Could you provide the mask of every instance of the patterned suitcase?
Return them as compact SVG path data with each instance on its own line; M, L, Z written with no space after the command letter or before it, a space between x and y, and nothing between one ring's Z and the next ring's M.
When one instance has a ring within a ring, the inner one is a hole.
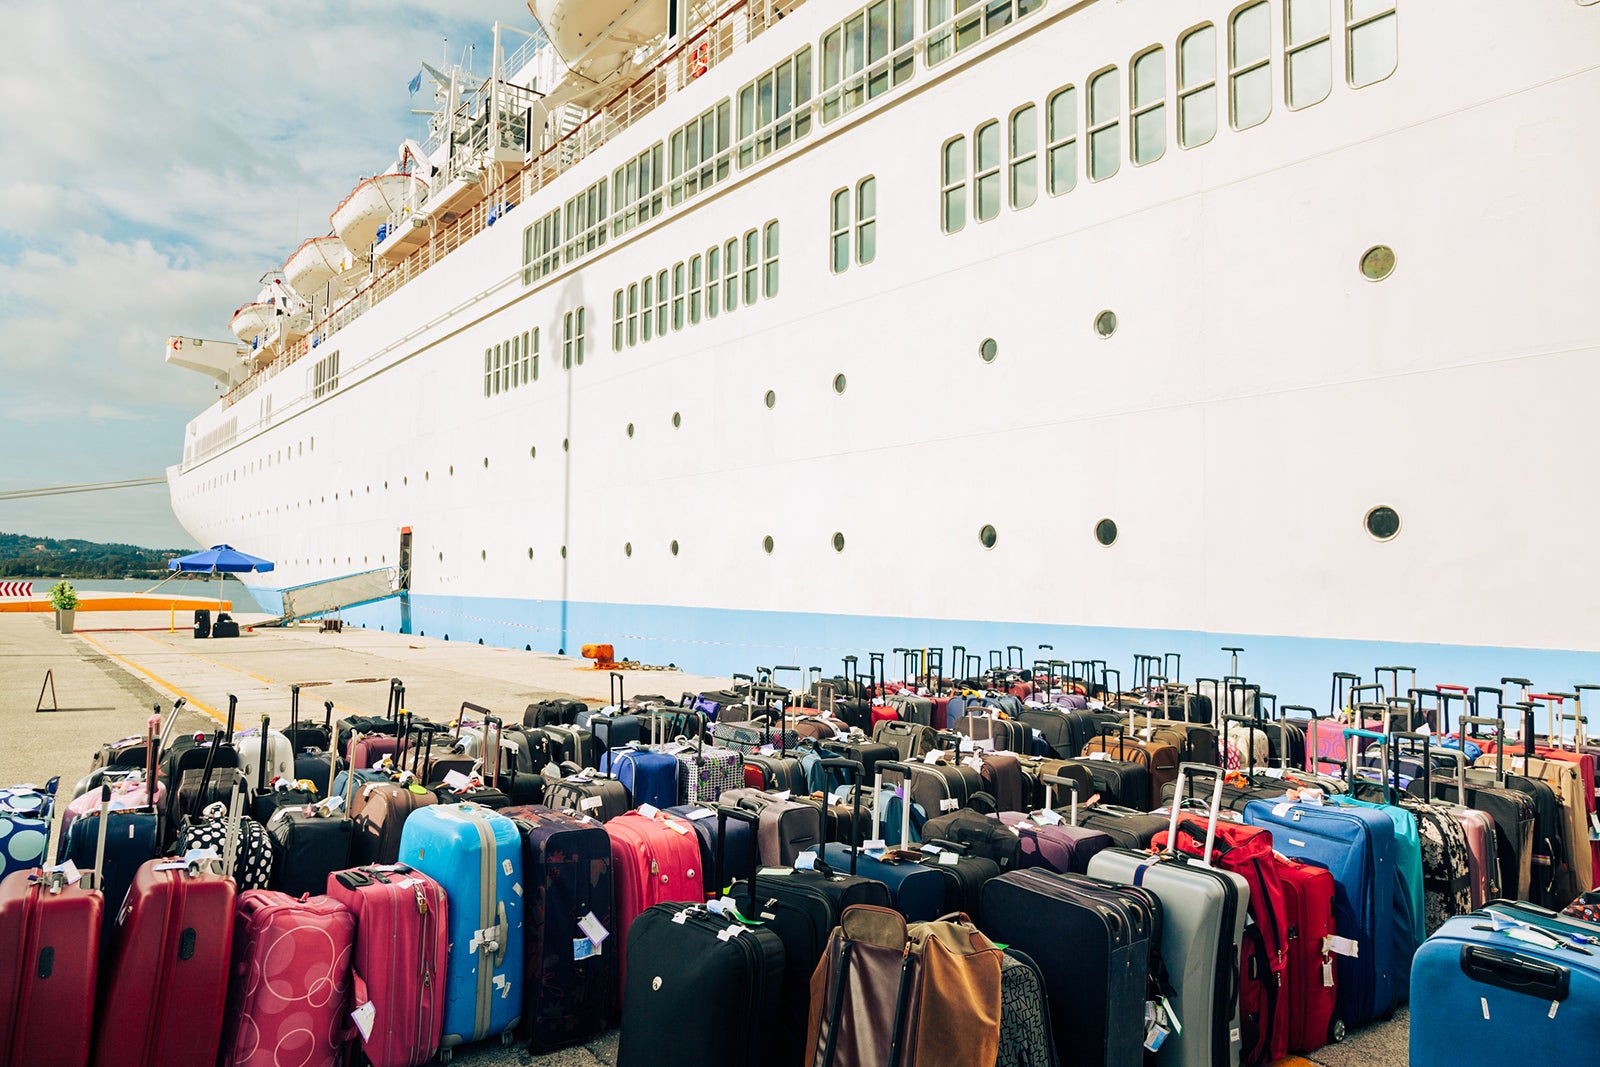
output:
M0 879L17 871L28 870L43 863L50 830L54 797L59 778L52 778L45 788L24 785L0 790ZM99 793L98 789L89 796L98 807Z
M535 1052L545 1052L596 1037L606 1029L613 1000L615 954L598 950L580 924L592 921L608 932L615 928L611 840L599 821L561 813L542 806L517 806L500 812L514 822L522 839L526 911L524 1009L518 1032Z
M416 812L407 820L402 835L400 861L430 876L444 888L448 902L450 944L441 1046L446 1049L499 1034L508 1043L522 1011L524 896L513 888L522 886L522 849L516 825L497 813L474 803L434 805Z
M445 989L444 976L449 953L448 902L443 888L427 875L404 865L349 869L328 877L327 896L345 905L358 918L353 954L353 971L364 979L375 1020L388 1020L386 1025L377 1025L361 1043L361 1051L373 1067L417 1067L433 1058L440 1046ZM396 944L410 946L404 954L395 953Z
M683 765L678 776L678 804L714 804L725 790L744 787L744 754L736 749L704 744L700 737L694 743L680 742L668 748Z
M289 1062L303 1067L339 1067L350 1025L352 982L351 964L357 917L341 903L322 895L303 899L272 891L250 890L238 895L234 923L232 963L219 1067L278 1067Z

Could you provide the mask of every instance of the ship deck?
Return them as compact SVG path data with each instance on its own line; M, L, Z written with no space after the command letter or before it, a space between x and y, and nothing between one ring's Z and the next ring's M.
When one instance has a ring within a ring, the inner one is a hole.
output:
M518 720L526 703L558 696L597 704L606 701L609 675L575 658L354 628L325 633L313 625L241 632L239 639L196 640L187 628L169 631L169 612L96 612L79 609L75 635L59 635L46 616L28 613L0 614L0 706L4 709L7 743L0 747L0 783L42 782L59 773L65 792L89 769L91 753L102 742L142 732L152 703L188 699L180 729L209 730L225 718L230 692L239 698L237 729L258 725L263 714L279 725L288 722L291 684L300 683L302 714L321 717L324 701L333 700L335 716L383 713L391 676L404 680L408 709L437 721L450 718L466 699ZM1279 1067L1406 1067L1408 1019L1403 1008L1391 1021L1371 1026L1307 1059L1289 1057ZM590 1044L532 1058L522 1045L503 1048L494 1042L458 1051L454 1062L480 1067L614 1065L616 1058L616 1029ZM658 692L674 697L686 689L722 688L729 680L654 670L627 672L627 692ZM48 671L55 690L42 693L47 711L36 713L26 705L39 700ZM241 628L266 619L266 615L239 615Z

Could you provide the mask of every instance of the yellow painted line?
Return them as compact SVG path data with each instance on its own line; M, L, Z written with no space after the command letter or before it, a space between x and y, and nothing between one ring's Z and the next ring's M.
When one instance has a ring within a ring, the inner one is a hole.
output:
M184 698L187 704L203 712L222 724L226 726L226 717L173 683L127 659L112 652L103 645L84 634L75 634L78 638L94 647L106 656L153 681L159 686Z

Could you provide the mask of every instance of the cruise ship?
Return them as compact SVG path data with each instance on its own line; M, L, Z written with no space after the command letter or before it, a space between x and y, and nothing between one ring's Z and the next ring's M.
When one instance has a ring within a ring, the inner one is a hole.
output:
M1104 659L1129 674L1136 654L1180 653L1167 674L1215 676L1235 669L1290 702L1327 707L1330 672L1405 663L1425 685L1522 675L1556 689L1600 675L1600 512L1591 500L1599 377L1600 2L1577 0L826 0L535 0L498 27L491 75L423 68L436 100L428 142L398 145L231 317L234 340L169 339L167 359L217 378L221 398L191 421L168 483L175 514L200 544L228 542L277 564L245 579L269 607L289 588L385 569L401 595L344 610L346 622L545 652L607 641L630 660L726 673L779 662L837 670L842 656L901 648L988 650L1020 645L1024 658Z

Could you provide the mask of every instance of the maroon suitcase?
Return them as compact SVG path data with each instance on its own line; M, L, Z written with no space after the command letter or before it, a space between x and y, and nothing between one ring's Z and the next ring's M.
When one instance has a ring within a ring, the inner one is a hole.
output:
M106 965L110 976L100 1008L93 1063L98 1067L187 1067L216 1062L226 999L232 940L235 885L216 860L201 860L149 860L139 868L120 912Z
M0 1065L52 1064L61 1067L83 1067L88 1062L97 981L103 902L100 891L69 881L61 871L17 871L0 882L0 1016ZM111 791L108 785L101 790L100 826L106 826ZM98 846L103 863L104 838Z
M448 919L446 895L437 881L404 865L355 868L329 875L326 896L344 905L355 917L357 924L353 956L354 974L365 982L367 998L374 1008L375 1026L362 1044L362 1051L374 1067L417 1067L433 1058L440 1045L444 1015L445 969L448 957Z
M356 919L343 904L324 896L300 899L275 891L249 890L238 895L234 923L232 967L218 1067L339 1067L347 1038L351 1035L351 965Z

